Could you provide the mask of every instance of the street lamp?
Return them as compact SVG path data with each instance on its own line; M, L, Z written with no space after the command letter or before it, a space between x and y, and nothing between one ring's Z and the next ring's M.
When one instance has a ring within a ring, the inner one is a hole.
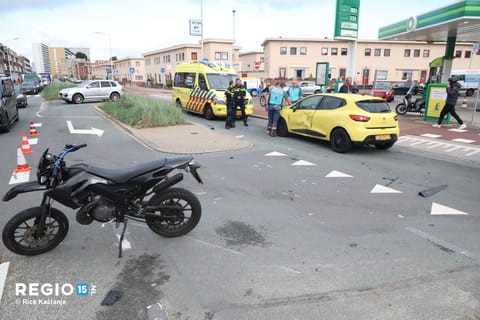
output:
M95 32L93 33L100 34L107 36L109 40L110 56L110 68L112 80L113 80L113 68L112 53L111 38L110 34L105 33L101 32Z
M7 54L8 67L9 73L10 78L13 80L12 76L11 65L10 60L8 56L9 56L9 51L10 51L8 46L8 42L11 41L18 40L19 38L17 37L15 38L14 38L6 40Z
M232 10L233 16L233 42L235 45L235 16L236 10Z

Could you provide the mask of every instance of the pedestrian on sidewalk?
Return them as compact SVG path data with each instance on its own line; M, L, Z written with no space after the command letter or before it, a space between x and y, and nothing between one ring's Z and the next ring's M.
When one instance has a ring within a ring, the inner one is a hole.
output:
M234 82L232 79L229 83L229 86L225 92L226 100L227 113L225 127L227 129L234 128L235 126L236 109L234 95L235 97L234 88Z
M445 105L441 111L440 116L437 123L432 125L433 127L440 128L443 120L445 116L449 113L456 119L459 124L459 129L464 129L467 127L462 120L458 115L455 110L455 106L457 102L459 95L459 90L461 86L458 82L458 79L454 76L448 79L449 86L446 88L447 96Z
M233 90L234 91L235 111L237 110L237 107L240 107L241 112L243 121L244 122L244 126L248 126L247 121L247 119L245 111L245 106L246 92L247 92L245 88L242 84L241 79L237 78L235 86Z
M275 86L271 88L267 96L267 102L269 107L268 111L268 115L267 132L271 137L276 136L277 125L284 99L285 99L284 84L277 82Z

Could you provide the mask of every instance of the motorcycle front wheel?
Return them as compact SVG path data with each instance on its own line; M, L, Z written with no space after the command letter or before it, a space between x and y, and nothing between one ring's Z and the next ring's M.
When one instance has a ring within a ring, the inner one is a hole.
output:
M397 105L395 110L397 114L401 115L405 115L407 112L407 106L403 103L401 103Z
M5 246L11 251L21 255L32 256L47 252L53 249L61 243L67 234L69 226L67 217L59 210L52 208L46 218L45 225L43 232L43 236L40 237L36 236L37 228L42 211L42 207L33 207L20 212L7 222L3 230L2 239Z
M198 224L201 216L201 204L197 197L190 191L180 188L170 188L152 196L148 203L147 210L149 214L146 218L147 224L152 231L164 237L178 237L188 233ZM153 213L155 216L150 215Z

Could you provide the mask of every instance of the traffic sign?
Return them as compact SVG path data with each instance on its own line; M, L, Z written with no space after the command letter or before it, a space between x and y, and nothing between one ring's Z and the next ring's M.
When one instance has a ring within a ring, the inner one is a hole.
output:
M161 69L160 67L160 72L163 73L167 72L166 71L166 70L163 66Z
M134 67L130 67L129 70L130 73L134 73L135 72L135 68Z
M256 70L260 69L261 63L260 61L255 61L254 66L254 67Z

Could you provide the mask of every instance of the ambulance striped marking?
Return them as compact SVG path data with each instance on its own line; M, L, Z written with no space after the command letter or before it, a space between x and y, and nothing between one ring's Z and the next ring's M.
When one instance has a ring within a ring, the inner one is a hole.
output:
M216 102L215 97L216 99L216 94L212 91L206 91L201 89L197 85L190 93L189 100L188 100L185 108L199 113L203 113L204 108L207 103L211 104L215 104Z

